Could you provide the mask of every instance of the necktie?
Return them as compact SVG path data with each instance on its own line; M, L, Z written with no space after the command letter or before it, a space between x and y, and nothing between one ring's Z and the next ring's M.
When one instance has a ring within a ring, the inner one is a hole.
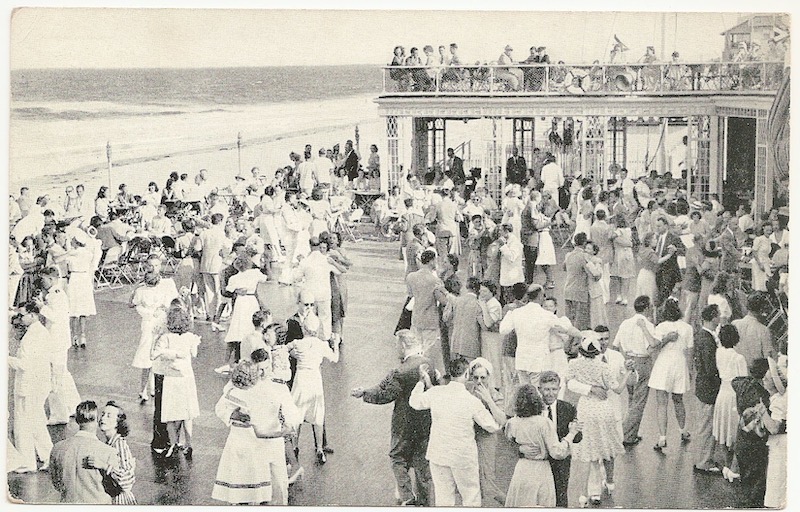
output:
M552 405L549 405L551 406L548 406L548 417L550 420L554 420L553 419Z
M661 235L661 236L659 240L658 255L659 257L663 256L664 245L665 241L665 235Z

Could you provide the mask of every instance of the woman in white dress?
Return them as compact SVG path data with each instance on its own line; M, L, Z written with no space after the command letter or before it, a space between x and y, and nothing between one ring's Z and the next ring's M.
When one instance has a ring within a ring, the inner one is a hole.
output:
M545 284L545 288L552 290L555 286L552 273L552 267L557 264L555 249L550 232L551 219L544 214L544 205L541 201L537 201L531 208L534 224L539 233L539 249L536 260L535 266L542 267L546 277ZM537 194L536 198L542 198Z
M557 300L553 297L546 297L542 303L542 309L550 312L558 317L557 324L564 328L564 333L549 332L550 363L551 369L559 375L561 382L565 382L568 370L568 362L567 351L570 347L571 337L568 332L573 331L574 327L568 317L564 316L558 316L557 307ZM567 386L561 386L559 391L558 398L563 400Z
M328 231L331 217L331 208L330 201L324 199L322 189L313 189L311 199L308 203L312 217L311 230L311 237L318 237L323 232Z
M679 304L675 299L669 299L665 302L662 315L664 320L655 328L655 337L651 336L646 329L642 330L651 347L661 347L653 366L648 384L650 388L656 390L657 408L657 418L660 437L654 449L661 451L666 445L666 435L668 420L668 399L672 396L677 421L680 429L682 442L688 441L691 435L686 428L686 412L682 394L689 390L691 383L689 374L688 363L692 358L693 338L693 328L683 320ZM678 332L678 338L674 341L665 343L658 341L671 332Z
M195 379L191 359L197 356L200 337L187 331L190 325L188 313L181 308L170 309L167 319L167 332L158 338L152 348L151 357L153 361L158 361L159 368L164 376L161 402L160 421L166 424L170 445L164 456L168 458L176 454L180 435L185 442L181 450L189 457L191 453L191 421L199 415L199 406Z
M584 248L587 255L587 259L586 270L588 274L589 308L591 326L608 325L608 320L606 302L604 299L602 278L603 270L603 262L599 255L599 246L595 243L590 241L585 244Z
M719 391L715 402L712 427L712 434L717 441L725 455L724 465L722 472L723 476L730 481L738 477L733 468L735 444L739 426L739 416L736 404L736 395L731 384L732 380L737 377L744 377L749 375L746 361L743 355L739 354L734 347L740 342L739 333L733 325L723 325L719 331L719 339L720 345L716 352L716 362L721 382Z
M589 236L593 217L593 210L592 201L593 193L591 187L587 186L581 191L580 199L576 204L576 227L572 238L579 233L583 233Z
M769 357L770 370L765 383L772 394L769 406L771 414L763 417L764 424L771 434L767 442L769 453L767 470L766 489L763 506L771 508L782 508L786 505L787 457L787 450L786 417L788 406L787 388L788 382L787 373L788 361L785 355L781 355L776 362Z
M259 440L252 425L260 415L257 410L264 402L264 393L258 391L258 383L260 376L258 365L248 360L243 360L232 369L230 382L225 385L222 396L215 406L215 415L230 428L219 462L212 493L212 499L233 504L260 504L272 500L272 488L270 466L254 454L263 452L263 445ZM251 420L246 423L238 420L247 417Z
M521 231L521 213L524 208L524 204L522 200L519 196L519 189L513 185L508 185L506 188L505 196L502 202L502 206L503 216L501 224L511 224L514 228L513 232L519 235Z
M285 202L281 208L280 223L283 228L281 238L284 244L286 256L286 260L283 266L281 274L279 278L279 283L286 285L292 284L293 276L292 268L297 263L298 247L298 240L303 226L299 210L296 193L288 190L285 195Z
M772 243L770 239L773 229L771 224L767 223L762 226L762 234L755 238L753 241L751 257L752 287L753 291L767 291L767 280L769 276L771 262L770 255L772 248Z
M267 281L267 277L260 269L255 267L251 259L243 255L234 259L233 266L238 272L229 278L226 288L227 291L235 294L235 300L228 330L224 339L226 344L226 355L228 363L232 366L240 356L237 349L241 347L241 343L253 330L253 316L260 308L256 295L256 290L259 284ZM249 353L244 356L249 357Z
M322 362L327 359L335 364L339 359L339 345L335 342L332 349L327 342L320 340L316 335L319 328L319 319L314 315L308 315L303 324L304 335L302 339L292 341L286 345L291 355L297 362L296 371L291 390L291 394L302 416L304 421L312 425L317 458L320 464L324 464L327 460L323 447L323 432L325 412L325 404L322 377L320 370ZM295 444L295 453L298 453L298 444ZM300 429L298 428L297 440L299 441Z
M640 267L636 282L636 297L643 296L648 296L653 304L658 296L658 290L656 282L656 274L658 267L658 257L655 251L657 238L654 232L648 232L644 237L642 244L638 252L639 267Z
M265 188L261 201L255 208L254 213L257 213L255 220L255 225L263 241L267 244L269 244L272 261L283 262L284 258L281 249L281 242L277 227L276 217L280 215L280 209L275 200L276 190L271 184Z
M141 332L139 344L133 359L132 366L141 369L141 382L142 390L139 395L140 402L144 403L149 399L154 389L150 369L152 368L151 351L155 340L166 330L167 314L171 301L174 297L165 295L162 288L158 286L161 280L160 274L153 272L148 272L144 278L144 284L135 290L131 299L130 306L135 308L141 319Z
M69 275L66 290L69 306L71 329L73 336L73 345L86 345L86 317L96 315L96 309L94 295L94 251L81 240L73 238L72 243L73 249L68 252L66 260Z
M617 228L611 234L614 250L614 258L610 268L611 284L610 289L616 288L617 294L616 303L625 306L635 298L632 295L634 283L637 276L635 261L632 248L632 233L625 218L620 215L615 216Z

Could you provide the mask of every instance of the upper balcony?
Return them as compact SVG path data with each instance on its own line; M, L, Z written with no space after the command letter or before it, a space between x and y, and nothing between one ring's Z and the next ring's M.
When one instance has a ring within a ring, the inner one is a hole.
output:
M433 67L383 66L383 85L381 97L425 96L444 97L472 96L485 97L614 96L652 96L742 94L775 93L781 84L784 72L784 63L775 61L758 61L754 62L711 62L683 63L563 65L555 64L516 64L512 66L485 64Z

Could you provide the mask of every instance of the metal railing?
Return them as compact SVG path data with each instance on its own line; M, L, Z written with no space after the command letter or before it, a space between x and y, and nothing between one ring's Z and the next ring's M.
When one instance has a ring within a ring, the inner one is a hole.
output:
M777 91L784 76L784 63L775 61L756 61L752 62L727 62L563 65L555 64L522 64L506 65L484 64L435 67L383 66L383 94L400 95L470 95L493 96L518 95L528 96L569 95L623 95L734 91Z

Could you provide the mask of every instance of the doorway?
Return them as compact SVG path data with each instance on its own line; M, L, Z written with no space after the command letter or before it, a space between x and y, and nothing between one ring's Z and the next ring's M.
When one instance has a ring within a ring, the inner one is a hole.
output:
M729 117L727 121L727 139L726 166L722 189L723 193L722 198L723 205L726 209L735 210L742 201L751 202L754 198L755 183L756 143L756 119L752 118Z

